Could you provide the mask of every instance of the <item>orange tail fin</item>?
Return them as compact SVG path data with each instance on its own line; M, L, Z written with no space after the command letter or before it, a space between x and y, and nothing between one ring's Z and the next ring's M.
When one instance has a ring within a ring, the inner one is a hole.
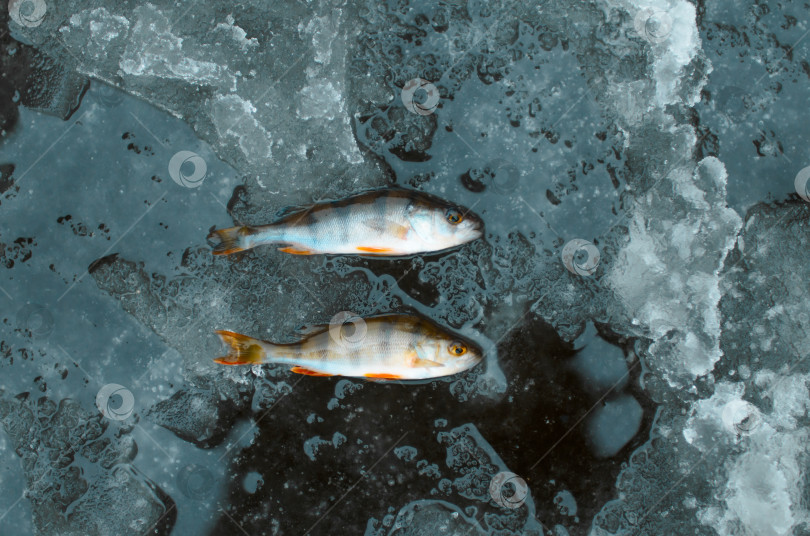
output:
M228 255L233 253L240 252L253 247L247 239L252 235L256 234L257 231L253 228L246 226L242 226L211 231L207 237L213 248L213 255Z
M216 332L220 337L223 342L230 346L230 350L227 356L221 357L214 360L217 363L225 365L245 365L260 364L265 362L266 353L260 341L245 335L229 331L217 330Z

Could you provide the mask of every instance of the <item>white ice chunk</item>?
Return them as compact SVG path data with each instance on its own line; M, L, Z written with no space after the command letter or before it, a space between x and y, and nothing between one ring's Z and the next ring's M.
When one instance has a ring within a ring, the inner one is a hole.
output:
M105 7L82 11L71 16L69 20L69 26L60 27L59 31L65 36L75 33L80 34L82 28L89 28L90 32L81 53L85 59L100 60L107 57L109 48L113 42L123 41L129 32L130 22L125 17L111 14Z
M270 158L272 140L270 135L254 116L256 109L251 103L234 94L221 96L217 96L209 102L211 109L210 114L220 138L226 138L230 136L236 137L240 149L248 159Z
M343 114L343 108L342 103L343 97L340 91L335 87L331 81L320 80L311 85L304 87L299 94L299 105L297 109L297 115L302 119L326 119L331 120Z
M766 413L742 398L745 388L743 383L719 382L711 398L694 402L683 434L687 441L705 453L725 463L726 484L723 504L700 509L698 517L702 523L717 530L721 536L787 535L795 525L808 516L800 507L803 486L802 463L809 434L807 430L798 426L795 417L806 415L810 399L807 387L808 375L781 375L764 369L757 374L754 381L765 390L772 403L772 411ZM742 444L742 454L738 447L729 448L735 444Z
M147 3L134 9L137 20L130 35L127 47L119 62L119 66L124 75L140 77L145 76L181 80L200 85L207 85L226 88L232 87L236 84L235 76L230 73L228 68L215 62L194 58L211 56L183 48L183 39L172 33L171 21L153 5Z
M251 48L258 47L258 42L256 38L246 38L246 32L240 27L235 24L235 18L230 14L226 16L226 23L218 23L214 30L226 32L234 41L238 43L241 50L246 51Z
M654 340L649 352L660 367L668 371L668 380L675 386L683 376L692 378L709 373L722 354L719 347L720 325L718 306L720 298L719 271L726 255L734 245L736 235L742 224L739 215L725 204L725 168L718 159L712 157L702 160L691 176L681 168L664 177L660 182L671 187L674 196L655 195L668 188L662 187L639 199L629 229L629 240L619 253L618 259L608 276L609 283L635 316L635 322L646 327Z

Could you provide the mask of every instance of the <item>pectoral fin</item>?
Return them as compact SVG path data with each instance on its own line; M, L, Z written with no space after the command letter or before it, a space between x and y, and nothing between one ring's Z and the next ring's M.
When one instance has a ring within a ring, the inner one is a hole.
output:
M445 365L434 361L423 359L417 357L417 358L412 361L411 367L415 368L424 367L441 367Z
M445 365L426 358L426 354L416 346L411 346L411 353L408 359L408 366L413 368L426 367L441 367Z
M404 225L389 221L373 220L375 221L365 221L363 226L365 226L375 233L381 235L394 237L400 239L406 238L409 231L409 226Z

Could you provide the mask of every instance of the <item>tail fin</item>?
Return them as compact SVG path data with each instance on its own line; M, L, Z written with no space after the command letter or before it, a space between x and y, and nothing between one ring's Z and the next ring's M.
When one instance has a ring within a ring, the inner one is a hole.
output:
M265 362L266 353L263 346L262 341L235 332L220 330L215 331L220 337L223 342L230 346L230 350L227 356L221 357L214 360L217 363L226 365L260 364Z
M212 230L207 237L212 244L214 255L228 255L233 253L240 252L253 247L246 238L257 233L256 229L246 226L241 226L217 230Z

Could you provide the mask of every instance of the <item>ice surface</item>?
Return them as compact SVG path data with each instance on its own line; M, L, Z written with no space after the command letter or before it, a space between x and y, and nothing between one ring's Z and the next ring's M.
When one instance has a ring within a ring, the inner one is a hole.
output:
M720 321L718 312L720 269L726 254L733 246L742 221L736 212L725 206L725 170L720 162L713 158L702 160L690 175L678 168L656 186L665 196L649 193L638 201L633 219L629 224L629 242L618 252L618 260L609 276L610 284L633 314L632 323L645 327L656 342L649 348L652 366L663 370L663 376L674 385L681 385L709 372L722 355L719 348ZM671 214L674 219L662 219L659 214Z
M122 421L121 426L112 426L100 413L84 411L77 402L67 399L56 402L44 396L35 399L26 394L11 400L0 400L0 420L17 453L23 460L28 497L32 502L34 524L38 533L71 535L88 534L140 534L153 528L164 530L173 525L176 516L174 503L166 493L130 465L137 453L137 446L128 432L135 423ZM115 511L119 514L111 519L105 512ZM70 505L70 514L63 516Z
M74 110L90 76L95 80L76 116L66 123L21 109L19 127L0 150L3 339L0 343L6 457L22 464L33 522L41 534L91 530L127 501L136 501L119 534L157 519L183 533L233 533L235 523L250 534L360 532L375 536L414 534L802 534L808 526L805 492L808 392L808 204L786 196L807 159L803 119L806 105L806 8L790 1L781 9L665 0L582 2L288 4L50 3L40 25L9 24L13 35L32 44L13 49L21 64L42 63L37 75L16 80L20 104L64 118ZM280 208L389 184L420 189L467 205L485 218L486 239L446 253L397 260L288 257L266 248L235 258L212 258L202 239L211 225L267 223ZM488 350L485 364L458 377L409 385L298 377L281 367L222 368L209 361L221 349L211 330L222 327L287 342L301 324L326 322L341 309L366 314L395 310L421 313L473 338ZM81 423L72 434L103 434L81 453L62 444L65 431L24 425L39 400L52 400ZM98 419L93 397L110 382L127 385L135 404L132 426ZM206 165L203 180L192 188L166 166L180 151L190 151ZM417 78L429 83L413 100L439 97L426 113L416 113L404 90ZM583 248L562 259L572 239L594 245L600 260L588 270ZM110 89L115 86L179 118L181 123ZM498 479L512 478L513 488L490 490ZM13 504L23 488L0 493ZM5 520L26 519L13 506Z

